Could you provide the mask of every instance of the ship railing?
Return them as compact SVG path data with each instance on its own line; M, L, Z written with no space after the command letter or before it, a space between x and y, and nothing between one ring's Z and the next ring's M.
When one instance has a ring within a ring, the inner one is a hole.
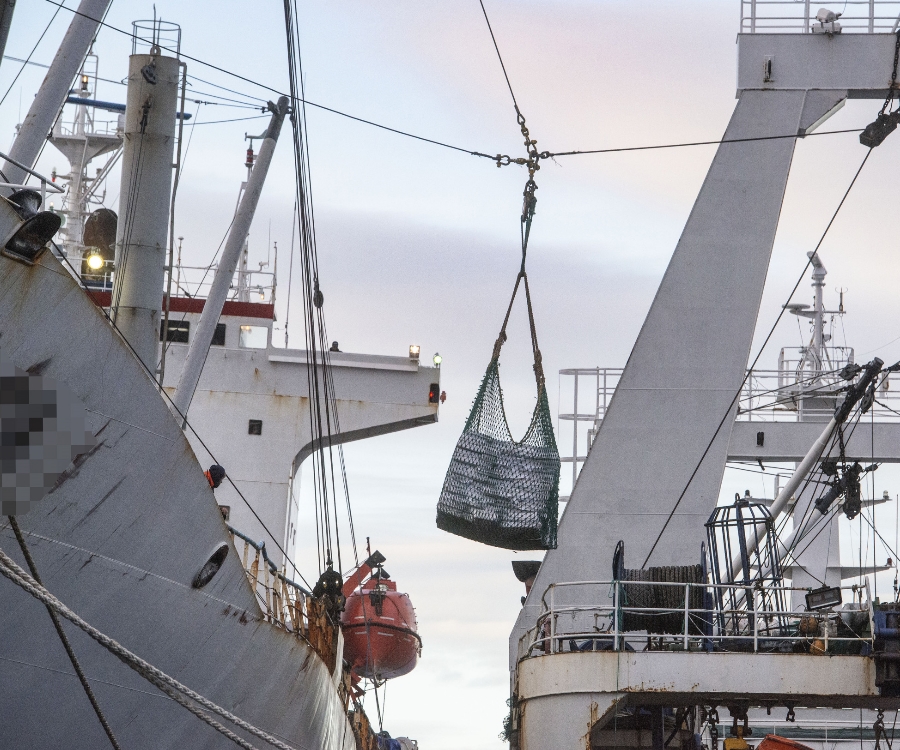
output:
M788 600L790 592L801 591L808 594L809 589L784 586L755 591L752 585L633 581L585 581L556 583L548 587L541 600L541 611L535 626L525 633L519 641L519 658L580 651L643 651L648 650L692 652L789 653L802 650L815 654L869 654L873 648L874 610L868 584L841 587L844 609L812 612L769 609L764 603L779 600L771 594L781 593ZM726 595L724 601L748 601L741 609L725 609L714 606L717 592ZM637 606L629 600L654 601L663 597L670 606ZM664 621L666 633L655 632Z
M24 170L29 177L35 177L40 184L41 203L43 205L46 199L46 193L48 188L57 193L65 193L64 189L57 185L51 180L22 163L1 152L0 153L0 158ZM33 189L33 187L26 184L10 183L4 181L0 183L0 188L20 189L25 188ZM30 179L26 177L25 182Z
M259 602L267 621L292 633L312 647L331 670L334 666L339 645L338 630L327 613L323 602L316 598L304 587L286 576L268 556L264 541L257 541L228 525L227 527L237 547L237 540L243 541L242 564Z
M242 564L250 582L256 592L265 613L266 619L293 632L303 632L308 630L308 598L312 596L308 590L279 571L277 565L269 558L264 541L257 541L228 525L229 531L234 539L243 541ZM252 559L250 555L250 549L254 550Z
M763 422L792 421L816 421L827 422L844 398L849 382L840 378L838 370L815 373L804 372L798 373L791 367L775 370L753 370L749 372L739 399L736 419L740 421ZM878 383L873 404L866 417L877 422L900 422L900 388L894 375L886 375Z
M828 5L818 0L741 0L740 33L813 33L822 27L817 27L817 12L824 6L842 15L837 19L842 33L894 33L900 24L900 0L846 0Z
M172 296L205 298L212 284L218 265L202 266L188 266L176 262L172 282ZM230 287L229 300L236 300L239 292L243 291L252 297L251 301L264 301L267 295L270 301L274 299L276 280L274 272L261 270L268 264L261 264L261 269L248 269L243 272L238 269L235 273L235 280Z
M572 464L571 483L573 488L581 465L585 460L623 372L623 368L572 368L560 370L560 412L558 416L560 423L571 423L571 428L560 424L557 431L561 447L568 442L562 436L567 432L571 435L572 443L571 454L567 456L564 449L560 461ZM569 377L572 384L572 412L562 410L567 408L562 405L569 394ZM563 382L566 382L566 394L563 394ZM567 500L567 496L563 495L560 500Z
M798 716L795 720L778 719L768 716L762 716L758 714L751 714L750 720L752 724L754 735L764 736L770 734L786 737L807 744L814 742L828 743L832 749L839 743L855 743L858 748L861 740L865 741L867 747L874 747L870 744L875 738L875 732L870 722L867 726L860 721L858 712L856 719L839 720L825 719L803 719ZM728 736L731 724L719 723L719 736Z

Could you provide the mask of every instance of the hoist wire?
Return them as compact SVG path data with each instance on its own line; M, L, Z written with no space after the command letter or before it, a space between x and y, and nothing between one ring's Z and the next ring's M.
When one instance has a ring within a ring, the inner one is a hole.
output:
M514 92L501 54L486 10L484 4L483 0L479 0L480 5L495 49L498 59L500 63L507 86L513 102L516 113L519 114L520 112Z
M799 287L818 250L821 246L869 158L873 151L869 148L815 247L814 251L810 255L791 291L785 304L779 312L755 358L745 374L734 396L725 410L722 417L667 517L662 527L642 564L641 569L646 567L654 551L686 494L689 488L740 396L749 375L754 369L780 321L785 313L787 305Z
M317 275L313 251L315 236L311 226L310 206L307 188L306 155L300 130L304 112L299 105L301 81L298 77L295 6L292 0L284 0L291 112L293 155L295 166L295 199L297 206L298 231L302 284L302 300L304 316L305 347L309 354L306 372L310 405L308 418L312 443L313 495L315 504L320 573L332 563L331 525L325 480L324 452L321 445L321 437L323 433L319 367L321 352L316 340L315 295L317 284Z
M288 51L290 96L292 107L292 134L294 150L297 222L303 294L305 344L308 352L307 379L310 397L310 431L313 449L313 482L317 521L317 544L320 549L320 569L333 566L335 554L338 570L343 570L334 453L334 437L340 434L334 379L332 373L323 305L324 299L320 287L313 204L305 94L299 40L299 19L295 0L284 0L285 19ZM359 563L343 450L338 444L339 466L355 560Z

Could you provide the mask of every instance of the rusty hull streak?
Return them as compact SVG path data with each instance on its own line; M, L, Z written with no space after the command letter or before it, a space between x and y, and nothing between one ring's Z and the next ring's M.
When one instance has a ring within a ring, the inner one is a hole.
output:
M52 356L45 359L28 367L26 371L31 375L41 376L46 370L52 361Z
M584 738L585 746L585 750L591 750L591 733L593 728L599 720L599 706L596 701L592 701L590 705L588 725L588 730Z

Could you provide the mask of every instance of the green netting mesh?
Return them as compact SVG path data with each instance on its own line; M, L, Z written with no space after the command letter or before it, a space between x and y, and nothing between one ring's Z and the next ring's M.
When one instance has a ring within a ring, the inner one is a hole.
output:
M507 424L498 369L498 346L485 374L463 433L457 444L446 475L437 510L437 526L443 530L493 546L516 550L550 549L556 547L560 461L552 426L552 419L541 373L538 379L538 399L529 428L521 441L514 440Z

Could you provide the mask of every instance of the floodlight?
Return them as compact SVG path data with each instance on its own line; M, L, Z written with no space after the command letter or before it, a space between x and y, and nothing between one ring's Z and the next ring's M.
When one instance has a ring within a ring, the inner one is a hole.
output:
M833 608L842 604L842 593L840 588L836 587L832 587L822 586L822 587L811 591L805 595L807 610L812 611Z

